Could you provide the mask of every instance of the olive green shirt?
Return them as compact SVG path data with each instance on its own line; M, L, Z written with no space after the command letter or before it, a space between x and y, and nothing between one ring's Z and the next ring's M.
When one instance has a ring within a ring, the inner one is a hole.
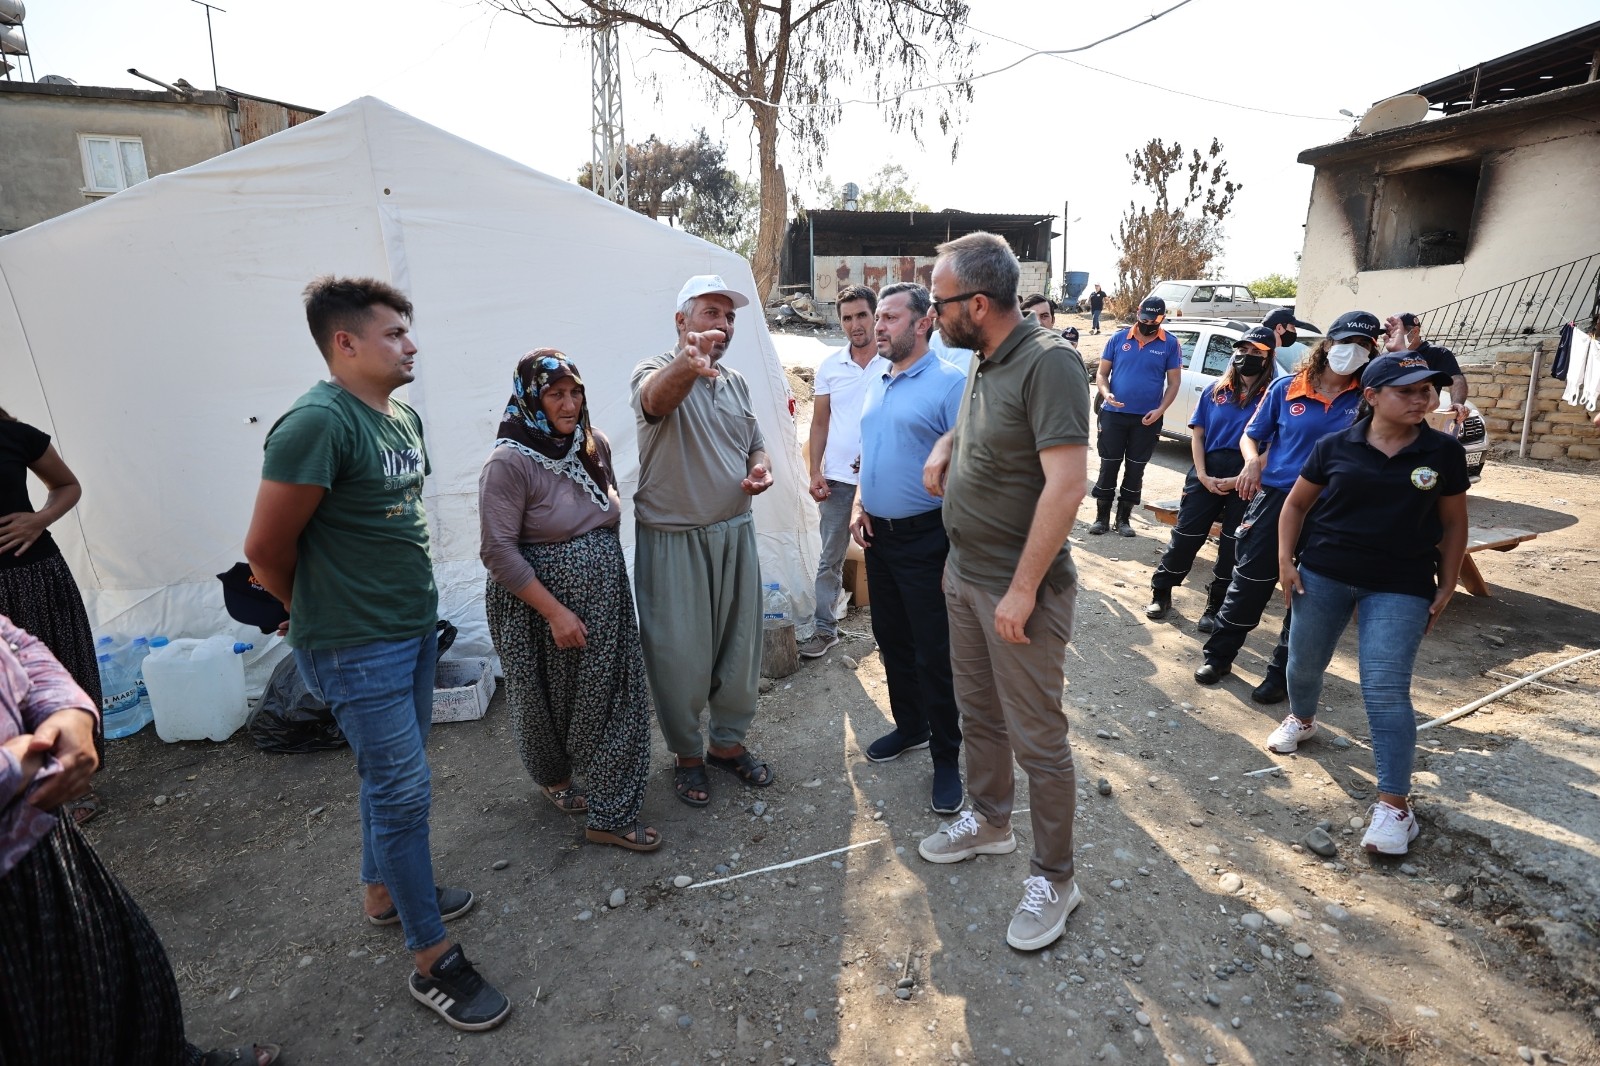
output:
M328 649L415 638L435 628L438 601L421 490L429 469L420 418L412 408L392 398L387 416L331 382L318 382L289 409L267 433L262 477L270 481L323 487L327 492L299 537L288 642L298 649Z
M637 363L631 378L631 403L636 414L640 475L633 499L636 521L659 530L678 531L706 527L751 511L752 497L743 491L742 482L748 475L748 458L765 447L744 377L719 361L717 378L698 378L681 404L659 419L644 413L642 387L652 373L671 364L675 353L669 352Z
M962 580L1002 595L1008 588L1024 548L1045 479L1038 452L1060 445L1088 445L1090 400L1084 382L1081 359L1060 335L1024 320L991 355L977 359L969 373L953 437L953 450L941 515L951 544L946 564ZM1044 578L1058 592L1077 579L1068 544L1064 543Z

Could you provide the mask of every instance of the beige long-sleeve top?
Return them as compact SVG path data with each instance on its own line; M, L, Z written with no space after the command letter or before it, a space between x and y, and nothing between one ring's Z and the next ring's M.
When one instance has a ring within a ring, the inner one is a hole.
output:
M602 510L586 489L567 476L548 469L514 447L494 447L480 472L480 556L491 577L508 590L518 591L537 575L518 550L521 544L564 542L601 527L620 525L621 501L615 487L604 486L610 506ZM611 467L610 442L595 430L595 441L607 468Z

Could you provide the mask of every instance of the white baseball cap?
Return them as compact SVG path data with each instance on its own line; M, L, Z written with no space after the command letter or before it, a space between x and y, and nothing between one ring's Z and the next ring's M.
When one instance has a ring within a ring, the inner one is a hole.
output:
M688 300L707 295L721 295L730 299L734 308L746 307L750 301L745 295L729 287L719 275L698 275L688 279L678 294L677 306L682 307Z

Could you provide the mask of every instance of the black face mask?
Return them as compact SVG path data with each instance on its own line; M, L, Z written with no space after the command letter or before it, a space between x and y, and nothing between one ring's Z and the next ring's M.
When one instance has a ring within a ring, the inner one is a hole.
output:
M1153 336L1159 328L1159 323L1153 322L1137 322L1137 331L1144 336Z
M1244 377L1254 377L1262 373L1266 366L1266 357L1258 354L1247 354L1237 351L1232 358L1233 365Z
M1293 330L1286 330L1280 335L1279 344L1283 347L1287 347L1297 343L1297 332Z

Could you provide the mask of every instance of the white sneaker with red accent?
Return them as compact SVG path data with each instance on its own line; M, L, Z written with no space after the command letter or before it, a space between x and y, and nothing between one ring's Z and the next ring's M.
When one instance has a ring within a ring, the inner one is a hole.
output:
M1318 726L1315 720L1307 722L1290 713L1269 736L1266 746L1269 751L1281 754L1290 754L1296 751L1299 744L1317 735Z
M1399 857L1408 853L1410 843L1418 837L1419 829L1413 811L1402 811L1381 800L1372 807L1369 825L1362 839L1362 846L1366 851Z

